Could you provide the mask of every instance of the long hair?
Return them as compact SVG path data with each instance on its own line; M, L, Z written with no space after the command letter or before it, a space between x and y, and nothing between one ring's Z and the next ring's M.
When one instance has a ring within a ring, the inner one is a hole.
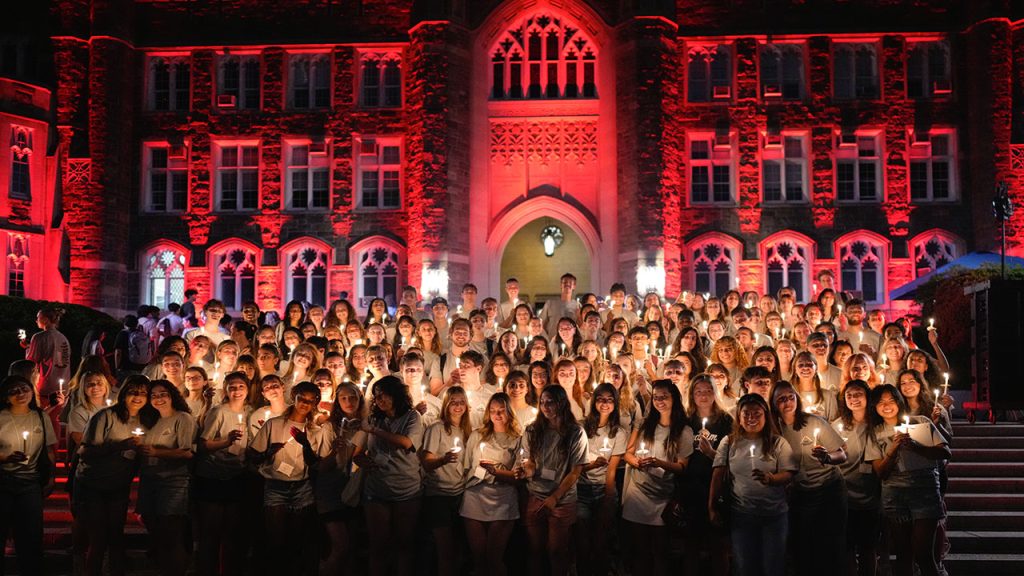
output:
M579 380L575 363L571 360L563 358L562 360L559 360L554 369L554 379L561 387L561 383L558 380L558 370L562 367L567 367L571 366L575 375L573 380L571 394L571 400L577 404L581 411L585 412L587 407L583 395L583 387Z
M310 364L306 374L307 380L312 378L312 376L321 365L321 355L318 349L308 342L301 342L291 353L288 369L283 376L284 381L289 382L293 379L296 370L294 358L296 354L304 354L310 356Z
M429 319L423 319L418 322L415 333L419 339L417 343L420 348L438 355L442 354L440 334L435 323ZM434 327L434 335L430 342L424 342L422 337L419 337L420 327L427 325Z
M757 348L754 353L751 359L751 365L756 365L756 358L762 354L768 354L772 356L774 360L774 369L770 371L770 376L773 382L777 381L781 379L781 362L775 348L766 345Z
M314 424L317 411L315 407L319 405L321 397L319 388L311 382L303 381L295 385L291 391L293 398L298 397L299 394L308 393L314 395L314 409L307 414L305 422L308 426ZM284 417L290 418L295 408L295 404L292 404L285 410Z
M597 408L597 404L596 400L598 395L606 393L611 394L614 408L608 419L608 424L609 430L608 437L613 439L621 426L621 421L619 403L619 395L614 386L609 383L603 383L597 386L591 397L590 406L590 410L584 420L583 425L585 431L588 437L592 437L596 435L600 425L600 414Z
M297 300L292 300L287 303L282 317L282 321L286 327L291 327L298 328L304 320L306 314L306 310L301 301ZM299 319L296 323L292 323L290 311L297 306L300 312Z
M381 394L387 395L391 397L393 410L396 418L404 416L413 406L411 396L408 389L400 379L393 375L388 375L378 380L373 384L372 393L374 398ZM371 408L370 420L377 424L382 424L388 416L374 402Z
M719 403L718 399L718 395L711 377L705 373L699 373L691 378L687 393L688 417L692 420L699 417L698 411L695 400L694 390L697 384L706 384L711 387L713 397L711 411L712 417L708 420L715 422L724 415L726 414Z
M636 406L636 400L633 394L631 385L623 369L617 363L610 363L605 373L606 381L609 380L612 371L617 371L620 376L621 383L620 387L617 391L618 405L619 412L632 416Z
M497 376L495 375L493 365L495 360L500 359L505 361L508 366L509 374L506 379L510 376L514 366L514 364L510 357L503 352L496 350L495 351L488 360L486 368L482 376L481 380L486 383L494 385L497 385Z
M26 386L30 389L31 397L29 404L29 409L42 413L37 401L35 389L29 379L18 375L7 375L0 384L0 409L7 410L11 408L10 396L8 393L13 387L21 385Z
M729 438L738 439L744 433L741 424L742 418L741 411L746 406L757 406L763 410L765 417L765 424L759 434L761 442L761 450L762 458L772 450L774 443L775 430L773 420L770 409L767 402L758 394L746 394L739 399L736 408L736 417L733 423L733 427ZM735 447L735 441L731 441L730 444Z
M659 379L652 382L652 399L650 408L641 425L640 432L641 437L652 443L660 423L661 415L654 403L653 396L659 389L666 391L670 394L672 402L669 417L670 421L669 433L664 443L666 455L675 454L683 429L687 424L686 414L682 403L681 394L678 389L669 379Z
M341 299L332 301L326 315L325 323L325 327L335 327L344 328L344 324L342 322L337 316L337 309L340 307L345 309L347 313L346 322L356 318L356 312L351 303L343 299Z
M75 405L88 405L89 401L86 390L88 380L95 376L102 378L106 389L104 397L109 397L112 390L112 384L105 373L98 371L88 371L77 375L79 384L73 389L69 389L69 394L73 395L75 400Z
M522 428L520 423L516 417L511 405L510 397L505 392L498 392L491 396L486 407L483 424L479 429L482 440L486 442L494 435L494 425L490 418L490 409L493 404L500 404L505 412L508 423L507 428L507 433L511 436L515 438L522 436Z
M536 406L539 401L539 394L537 393L533 384L533 373L535 369L543 369L546 376L546 381L545 388L549 387L552 382L551 366L547 362L537 361L529 364L527 376L528 387L527 402L532 405Z
M890 394L898 406L900 414L909 415L909 411L905 399L896 386L889 384L882 384L872 389L868 401L868 411L867 415L873 431L874 431L885 425L884 419L877 413L877 406L883 395Z
M848 381L843 389L843 393L839 395L838 408L839 416L844 425L848 427L853 426L853 412L847 405L845 399L845 392L852 387L860 389L864 392L866 405L871 393L871 389L865 381L858 379ZM866 411L865 419L870 422L870 416Z
M206 414L210 407L212 401L209 392L212 387L208 374L202 367L197 365L186 368L183 372L183 375L187 375L190 372L195 372L201 375L203 386L199 393L199 400L201 404L199 414L196 414L198 421ZM184 398L189 398L191 393L186 386ZM224 380L225 387L227 383L227 374Z
M931 395L931 391L928 382L921 373L920 371L913 369L905 368L899 371L896 380L896 386L901 389L900 381L904 375L910 375L919 384L919 391L917 397L919 406L917 414L930 417L935 404L934 398ZM906 401L906 394L904 398Z
M681 330L672 344L672 350L677 353L686 351L689 352L695 361L694 368L696 370L698 366L702 368L706 365L706 358L704 352L704 347L705 339L701 337L699 331L692 326L690 326ZM693 348L687 351L683 349L682 342L685 336L692 332L695 334L695 344Z
M725 364L720 361L719 352L722 347L729 346L734 350L734 362L738 370L742 370L749 366L750 360L747 356L744 349L734 337L730 336L723 336L712 345L711 359L713 363Z
M570 408L568 396L562 386L548 386L541 392L541 400L545 394L555 403L555 409L558 419L557 427L545 415L543 410L539 410L536 418L527 428L526 434L531 454L542 454L544 435L548 429L554 430L559 435L558 452L563 457L568 455L569 447L572 440L571 432L577 425Z
M339 400L340 395L344 391L353 392L357 399L357 405L355 419L362 419L367 415L365 395L359 389L357 385L349 381L345 381L337 384L334 396L334 400L329 418L335 430L339 430L342 419L349 418L341 407Z
M782 430L784 425L781 414L778 409L776 398L779 393L787 390L793 393L796 397L796 408L793 429L799 431L806 425L808 420L800 394L790 382L784 380L780 380L773 386L770 394L771 402L771 416L777 430Z
M813 362L815 365L814 373L812 377L812 381L814 385L815 393L814 402L819 403L823 400L821 380L817 368L817 362L813 354L807 350L805 350L798 353L795 357L793 362L794 368L793 379L798 381L799 377L795 372L797 363L798 365L801 360Z
M159 419L159 415L153 407L149 404L148 399L151 384L149 379L145 376L137 374L126 377L119 391L117 401L110 409L119 421L126 424L130 418L127 406L125 402L129 392L139 390L144 391L147 399L146 405L140 410L139 415L140 421L149 428Z
M443 424L446 434L452 434L452 428L456 426L449 411L454 395L461 395L465 403L466 409L457 428L461 431L461 438L464 445L472 431L470 413L472 408L469 404L468 396L465 390L460 386L453 386L446 389L442 401L440 420Z
M167 389L171 402L171 406L175 411L187 413L191 414L191 410L183 396L174 384L167 380L160 379L150 381L149 386L150 393L157 386L161 386Z

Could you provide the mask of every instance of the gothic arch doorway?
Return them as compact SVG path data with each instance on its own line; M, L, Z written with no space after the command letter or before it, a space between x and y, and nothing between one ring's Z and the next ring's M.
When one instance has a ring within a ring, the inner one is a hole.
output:
M521 290L520 297L534 304L558 297L560 290L559 278L568 271L577 277L577 292L586 291L591 284L591 256L584 241L569 225L554 218L542 217L531 221L519 228L506 244L501 257L500 274L502 281L509 277L516 277L520 282ZM551 255L546 256L541 234L547 229L557 229L559 240Z

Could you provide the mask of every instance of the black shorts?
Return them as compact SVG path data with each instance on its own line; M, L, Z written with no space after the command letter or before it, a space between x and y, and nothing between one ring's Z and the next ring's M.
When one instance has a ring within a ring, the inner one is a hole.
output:
M434 528L446 528L454 525L461 524L462 521L459 515L459 511L461 506L462 494L454 496L439 495L425 496L423 500L423 517L429 527Z
M217 504L240 504L244 502L248 491L245 474L240 474L227 480L210 478L199 475L194 475L193 496L196 501Z

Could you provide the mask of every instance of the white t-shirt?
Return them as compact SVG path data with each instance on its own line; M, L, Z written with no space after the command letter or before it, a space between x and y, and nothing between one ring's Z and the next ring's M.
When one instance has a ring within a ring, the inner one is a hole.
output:
M1 410L0 415L0 453L9 454L15 452L22 452L28 457L26 461L15 463L4 463L2 467L5 473L16 477L33 478L37 477L37 465L40 452L46 446L56 445L57 441L50 418L42 416L35 410L31 410L27 413L15 415L8 410ZM27 438L22 434L28 432Z

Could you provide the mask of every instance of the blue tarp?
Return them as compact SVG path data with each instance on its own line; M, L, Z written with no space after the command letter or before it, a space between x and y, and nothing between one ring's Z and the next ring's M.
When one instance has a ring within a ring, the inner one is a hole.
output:
M967 269L977 269L990 264L998 267L1000 263L1000 254L991 252L972 252L938 268L938 269L918 278L911 282L890 291L890 300L905 300L912 299L916 293L916 289L936 275L941 274L955 267ZM1006 256L1006 268L1024 267L1024 258Z

